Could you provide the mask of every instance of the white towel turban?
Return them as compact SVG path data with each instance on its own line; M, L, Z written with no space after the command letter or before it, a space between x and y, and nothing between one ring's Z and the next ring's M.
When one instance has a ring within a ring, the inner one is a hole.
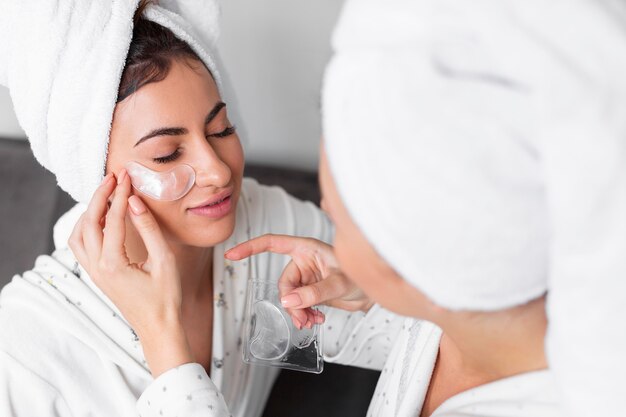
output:
M80 202L88 202L104 175L110 130L119 84L132 36L132 20L139 0L51 0L29 1L3 0L0 5L0 83L9 88L18 121L26 133L36 158L43 166L55 174L59 186ZM158 5L148 6L143 16L169 29L179 38L188 43L212 73L219 87L219 76L212 53L218 34L218 6L216 0L161 0Z
M335 54L326 71L323 95L323 127L329 164L341 196L351 216L380 254L407 280L436 303L453 310L497 310L525 303L548 291L547 309L549 324L547 347L549 362L562 389L569 416L614 416L626 414L626 107L626 3L618 0L348 0L333 37Z

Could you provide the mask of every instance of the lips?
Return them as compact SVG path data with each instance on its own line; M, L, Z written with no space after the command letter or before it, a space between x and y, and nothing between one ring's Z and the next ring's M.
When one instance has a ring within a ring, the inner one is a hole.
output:
M232 187L228 189L216 194L212 196L208 199L190 208L191 209L199 208L204 207L211 207L223 202L223 201L231 196L233 191Z
M230 188L215 195L196 206L188 209L189 212L193 214L215 219L225 216L231 211L232 205L232 196L233 190Z
M214 202L210 203L204 205L204 207L212 207L218 205L222 203L228 198L230 198L230 196L226 196L226 197Z

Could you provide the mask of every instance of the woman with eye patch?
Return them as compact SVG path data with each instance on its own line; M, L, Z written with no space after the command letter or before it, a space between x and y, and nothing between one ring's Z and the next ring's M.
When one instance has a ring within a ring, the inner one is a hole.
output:
M70 0L58 0L51 9L16 2L6 14L10 17L35 14L42 34L66 24L62 12L76 14L67 20L88 22L68 27L77 33L82 59L70 70L64 64L77 44L46 44L60 58L41 62L57 72L53 81L70 85L89 80L83 87L92 92L86 100L68 103L40 94L47 112L16 108L17 115L29 136L36 157L59 178L59 185L80 202L57 222L54 230L55 252L38 258L34 268L17 277L2 290L0 300L0 413L3 417L58 416L261 416L278 368L246 365L241 359L244 303L249 278L277 281L289 258L276 254L236 263L224 259L225 249L260 235L271 233L310 236L329 243L334 231L327 217L315 205L294 199L279 188L263 186L243 176L244 157L237 131L230 121L212 51L217 14L215 2L108 2L81 2L79 7ZM375 307L367 313L330 311L325 318L320 312L298 325L311 327L325 321L336 323L336 331L325 339L327 360L342 361L342 348L346 340L367 342L380 359L354 364L379 369L399 323L392 314ZM55 131L53 114L82 122L77 129ZM362 332L365 322L375 325L393 321L373 338ZM44 136L29 123L36 115L50 125ZM22 90L14 77L8 80L13 95L33 94ZM46 163L42 142L57 155ZM91 105L104 92L115 101ZM108 38L125 28L133 28L128 37ZM108 54L112 62L112 45L120 67L101 59ZM369 309L369 303L356 301L351 310ZM89 41L103 37L102 52ZM118 70L119 80L109 79ZM22 48L16 36L16 48Z

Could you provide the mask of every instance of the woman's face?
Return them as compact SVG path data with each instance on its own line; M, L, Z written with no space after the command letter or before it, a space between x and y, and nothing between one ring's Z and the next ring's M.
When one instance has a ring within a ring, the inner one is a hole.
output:
M352 220L339 195L330 172L325 152L322 145L319 172L319 178L322 195L322 207L332 220L335 226L334 251L341 269L370 299L390 310L402 315L426 319L432 319L435 307L424 295L401 278L395 271L377 252Z
M127 162L134 161L154 171L164 172L186 163L193 168L196 176L195 183L187 194L175 201L160 201L154 200L133 189L133 193L142 199L157 219L167 239L182 244L200 247L209 247L225 240L231 235L234 228L236 206L240 193L244 165L242 148L238 137L229 121L214 80L204 65L197 61L174 59L166 79L146 85L116 105L113 118L107 162L107 172L119 173ZM205 206L225 197L225 201L211 208Z

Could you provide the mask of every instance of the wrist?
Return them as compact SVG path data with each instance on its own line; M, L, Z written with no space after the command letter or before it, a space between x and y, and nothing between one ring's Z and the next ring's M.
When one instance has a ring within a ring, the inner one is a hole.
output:
M148 331L138 334L148 366L154 378L171 369L186 363L195 362L187 339L186 334L182 326L179 322L168 323L151 327Z

